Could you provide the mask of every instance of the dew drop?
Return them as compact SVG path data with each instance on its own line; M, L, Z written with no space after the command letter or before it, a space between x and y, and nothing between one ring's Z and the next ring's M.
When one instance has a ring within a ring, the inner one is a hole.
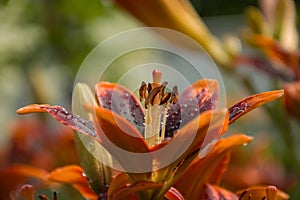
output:
M124 94L126 99L127 98L130 96L128 93L127 93Z

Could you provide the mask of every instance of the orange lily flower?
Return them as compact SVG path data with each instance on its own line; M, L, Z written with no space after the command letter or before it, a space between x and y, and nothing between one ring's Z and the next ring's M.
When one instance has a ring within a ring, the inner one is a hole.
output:
M207 183L217 184L225 168L228 157L226 153L235 146L250 142L251 138L242 135L219 141L213 148L214 141L219 139L227 129L228 125L251 110L278 98L284 94L282 90L267 92L251 96L239 102L228 109L219 111L217 109L218 85L216 81L210 80L200 80L185 90L178 96L176 85L171 92L165 93L166 82L161 83L161 74L160 70L153 70L153 82L148 84L143 82L139 91L141 104L133 94L122 86L113 83L101 82L96 85L97 106L89 101L83 101L84 105L92 115L93 121L86 120L68 112L60 106L51 106L47 104L33 104L21 108L16 112L23 114L34 112L47 112L60 122L78 131L89 139L95 146L95 152L100 145L107 151L100 154L115 160L124 172L119 172L114 177L112 171L108 175L104 173L96 177L91 177L89 172L85 174L89 178L97 181L88 181L98 197L111 199L160 199L164 197L171 199L190 199L194 196L190 193L186 194L181 189L200 180L198 187L204 187ZM203 174L191 179L191 183L179 179L187 179L185 175L193 171L200 166L204 169ZM51 179L65 182L74 183L73 176L65 176L63 172L59 175L50 175ZM115 145L125 151L144 155L142 161L135 156L120 153L114 150ZM159 151L175 143L176 148L166 153ZM109 185L98 185L97 179L108 179L104 183ZM90 94L86 91L80 91L85 85L78 86L80 94ZM83 165L84 172L96 170ZM79 157L86 157L86 152L80 151ZM168 164L164 165L166 159L172 159ZM108 166L102 170L113 171ZM82 178L82 173L77 170L78 176ZM67 173L70 169L62 170ZM199 152L203 159L198 157ZM205 193L200 191L199 195ZM91 99L90 96L84 99ZM74 187L80 190L80 187ZM215 187L206 187L210 189Z

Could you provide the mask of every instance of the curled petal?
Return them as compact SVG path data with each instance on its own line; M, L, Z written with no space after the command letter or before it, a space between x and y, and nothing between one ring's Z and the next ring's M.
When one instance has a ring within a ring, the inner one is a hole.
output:
M265 92L253 95L248 97L249 98L244 99L237 103L232 106L228 109L230 113L230 123L232 123L237 119L254 109L263 105L264 104L275 100L282 96L284 94L283 90L275 90L273 91Z

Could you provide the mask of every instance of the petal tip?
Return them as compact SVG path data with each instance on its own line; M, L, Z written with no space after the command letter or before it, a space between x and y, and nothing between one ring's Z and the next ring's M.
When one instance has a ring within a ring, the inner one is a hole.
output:
M30 104L32 105L27 105L18 109L16 112L18 113L16 114L26 114L36 112L47 112L43 109L42 108L43 105L37 104ZM46 103L45 105L47 105Z

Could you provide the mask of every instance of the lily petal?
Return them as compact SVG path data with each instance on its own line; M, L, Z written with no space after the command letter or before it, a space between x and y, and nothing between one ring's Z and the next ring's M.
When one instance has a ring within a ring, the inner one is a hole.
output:
M73 129L94 137L96 137L96 134L94 128L93 122L82 119L78 116L68 112L63 107L59 106L51 106L48 104L32 104L21 108L17 110L18 115L19 114L25 114L37 112L47 112L53 116L56 120L63 124L72 128Z
M203 79L196 82L182 92L177 103L170 106L168 113L169 115L166 122L166 137L172 137L172 136L180 126L183 126L193 119L195 118L203 112L208 110L212 110L216 109L217 105L219 91L218 82L214 80Z
M95 124L97 132L102 144L127 172L139 172L145 169L151 172L152 170L152 158L150 153L150 149L147 144L145 140L139 131L129 122L121 116L111 111L101 107L96 107L95 110L96 118L95 120L96 124Z
M235 135L228 138L223 139L219 140L210 153L206 156L202 158L196 158L176 183L175 186L184 196L187 199L199 199L204 191L203 190L206 183L214 184L218 184L223 174L226 169L227 164L229 160L230 152L233 148L250 142L253 138L243 135Z
M263 105L264 104L275 100L282 96L284 94L283 90L275 90L273 91L265 92L253 95L246 98L240 101L232 106L228 109L230 113L230 124L232 123L239 118L252 110Z
M285 200L289 199L289 195L278 189L274 186L258 186L254 187L251 187L247 189L243 190L237 192L237 196L238 195L240 200L255 199L259 199L278 200Z
M144 132L144 113L142 107L142 106L138 100L129 90L122 86L114 83L106 82L101 82L96 85L96 95L101 108L102 107L108 109L122 116L130 122L142 133Z
M64 167L58 168L51 172L47 177L48 180L53 181L70 184L81 193L82 196L88 199L94 200L98 200L98 195L95 194L89 186L89 185L82 169L82 168L76 165L70 165Z
M134 126L121 116L106 109L99 107L95 107L95 111L98 123L96 127L97 132L104 145L107 143L103 142L108 139L114 144L119 147L127 151L138 153L145 153L149 152L149 148L142 135Z
M49 180L66 183L75 184L87 184L87 180L81 167L77 165L70 165L59 168L58 168L52 171L51 172L47 177Z

